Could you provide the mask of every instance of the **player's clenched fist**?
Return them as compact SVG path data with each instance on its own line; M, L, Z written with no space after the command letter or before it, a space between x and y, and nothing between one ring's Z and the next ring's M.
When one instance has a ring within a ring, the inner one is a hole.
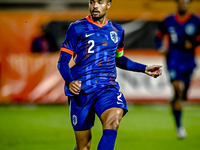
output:
M154 77L155 78L161 75L162 74L162 70L159 68L163 67L159 65L150 65L152 66L147 66L145 70L145 73L149 75Z
M79 93L81 90L81 83L83 82L79 81L73 81L69 84L69 88L70 92L76 95L79 95Z

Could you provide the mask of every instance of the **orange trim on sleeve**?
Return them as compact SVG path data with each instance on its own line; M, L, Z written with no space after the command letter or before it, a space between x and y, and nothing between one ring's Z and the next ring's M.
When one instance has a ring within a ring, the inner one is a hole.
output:
M123 51L124 50L123 46L122 48L118 48L117 51Z
M67 53L73 55L75 53L73 51L66 48L62 47L60 51L66 52Z
M196 40L199 41L200 41L200 35L197 35Z
M156 31L156 35L157 37L162 39L163 37L162 33L160 32L162 31Z

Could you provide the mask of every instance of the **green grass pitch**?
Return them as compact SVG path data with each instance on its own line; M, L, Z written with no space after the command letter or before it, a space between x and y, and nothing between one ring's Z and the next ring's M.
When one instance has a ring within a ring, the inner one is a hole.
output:
M68 105L0 105L0 150L73 150L75 143L74 136L69 117L69 109ZM129 113L123 118L118 131L118 135L116 143L115 150L200 150L200 104L184 104L183 123L188 131L188 137L179 141L177 138L174 126L174 121L171 116L170 109L168 104L155 104L137 105L129 104ZM93 138L91 150L96 150L99 141L101 137L102 129L99 119L96 118L95 126L92 128Z

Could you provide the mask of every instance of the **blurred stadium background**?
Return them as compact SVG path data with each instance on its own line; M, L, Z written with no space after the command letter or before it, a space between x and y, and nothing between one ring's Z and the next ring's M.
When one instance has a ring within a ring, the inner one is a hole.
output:
M4 0L0 0L0 70L0 149L5 150L22 150L27 149L31 150L40 149L49 150L62 149L72 150L75 143L69 117L69 112L67 102L67 98L64 94L64 83L57 69L57 63L59 55L59 48L56 52L50 53L32 53L31 48L33 39L40 34L42 27L45 27L55 37L58 48L64 39L65 33L70 23L88 15L88 0ZM176 11L176 5L174 0L113 0L112 6L108 13L108 18L122 25L125 30L125 55L133 60L146 64L158 64L163 65L163 75L156 79L150 77L139 73L134 73L118 70L118 80L122 91L129 103L129 113L124 119L121 124L117 141L116 150L127 149L151 150L188 149L196 150L200 148L200 74L200 48L196 49L197 60L198 66L195 71L189 93L189 103L185 105L186 109L184 115L184 123L188 131L188 137L182 141L176 139L175 131L168 105L168 100L172 96L173 92L169 83L164 58L156 51L154 42L155 32L159 22L168 14ZM93 130L94 134L94 143L91 148L96 150L96 146L101 135L101 125L97 119L96 125ZM189 10L194 13L200 15L200 0L193 0Z

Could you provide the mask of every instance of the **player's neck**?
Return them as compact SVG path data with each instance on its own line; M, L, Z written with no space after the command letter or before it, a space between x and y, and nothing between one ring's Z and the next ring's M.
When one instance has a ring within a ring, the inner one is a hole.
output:
M183 13L179 13L178 11L177 16L178 18L182 20L183 20L187 19L190 15L191 14L187 12Z
M99 19L94 19L91 15L90 17L91 21L92 19L93 21L98 23L99 24L104 25L107 21L107 19L106 14L105 16Z
M181 17L184 17L189 14L188 13L187 11L178 11L178 15Z
M177 21L177 22L181 23L185 23L186 22L190 19L191 15L190 13L186 12L185 15L181 15L178 13L176 13L175 18Z

